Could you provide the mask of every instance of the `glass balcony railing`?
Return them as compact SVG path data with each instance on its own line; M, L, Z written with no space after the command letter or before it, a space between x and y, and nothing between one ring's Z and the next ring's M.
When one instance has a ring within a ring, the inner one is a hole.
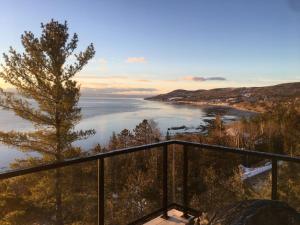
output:
M116 150L86 157L70 159L63 161L0 173L0 223L7 224L70 224L101 225L142 224L157 216L168 217L168 210L175 208L180 210L187 215L199 216L203 212L208 212L213 209L221 208L228 204L245 199L279 199L288 203L300 212L300 205L293 194L291 188L300 186L300 175L294 172L300 170L300 158L268 153L231 148L220 146L173 140L162 142Z

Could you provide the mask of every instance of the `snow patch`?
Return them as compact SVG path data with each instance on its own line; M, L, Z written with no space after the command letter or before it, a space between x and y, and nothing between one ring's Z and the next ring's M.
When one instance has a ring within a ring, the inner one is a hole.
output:
M271 162L267 162L264 166L252 168L249 168L242 165L239 165L240 170L241 168L242 174L242 180L245 180L266 172L271 170L272 169L272 165Z

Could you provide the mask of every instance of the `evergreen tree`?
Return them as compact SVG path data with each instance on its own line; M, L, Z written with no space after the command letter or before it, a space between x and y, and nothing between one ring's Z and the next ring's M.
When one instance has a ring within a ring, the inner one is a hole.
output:
M44 160L51 161L59 161L64 159L68 155L68 151L72 150L72 143L78 140L87 138L94 134L94 130L79 131L75 131L74 127L80 121L81 117L80 109L78 106L78 102L80 95L80 88L76 81L72 79L87 63L95 54L94 48L91 43L86 50L78 54L74 54L75 49L77 48L78 38L76 33L69 39L68 27L67 23L62 24L52 19L49 23L41 25L42 33L38 39L32 32L25 32L21 38L24 49L24 53L18 53L15 49L10 48L9 54L4 54L4 64L0 73L0 77L7 83L16 89L16 93L8 92L0 89L0 106L4 108L12 111L18 116L30 122L34 125L35 130L28 132L15 132L17 131L4 132L0 131L0 142L10 146L16 147L24 152L33 151L37 152L42 155ZM60 184L61 178L61 172L58 168L55 173L56 225L63 225L61 190ZM68 64L67 59L74 55L76 62L73 64Z
M149 144L155 142L156 142L159 140L160 134L156 126L158 126L153 122L155 121L149 121L145 119L141 122L141 123L137 125L135 129L133 130L135 138L135 141L137 145L145 144Z
M123 129L120 133L119 135L118 133L118 138L121 146L119 147L123 148L130 147L128 146L132 145L133 139L134 138L133 135L130 130L126 129Z

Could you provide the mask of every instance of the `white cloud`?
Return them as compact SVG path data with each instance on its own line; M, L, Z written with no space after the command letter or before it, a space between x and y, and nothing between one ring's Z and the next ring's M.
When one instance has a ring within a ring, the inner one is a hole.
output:
M146 63L146 59L143 57L129 57L126 59L126 63Z

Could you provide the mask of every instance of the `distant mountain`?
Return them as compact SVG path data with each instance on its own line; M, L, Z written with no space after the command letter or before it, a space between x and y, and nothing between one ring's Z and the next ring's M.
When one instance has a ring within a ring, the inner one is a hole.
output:
M238 108L256 111L263 111L267 106L280 101L296 101L300 100L300 82L295 82L293 83L286 83L272 86L258 87L225 88L219 88L215 89L207 90L200 89L200 90L191 91L180 89L164 94L159 95L152 97L145 98L146 100L163 101L182 103L187 103L201 105L215 105L230 106Z

